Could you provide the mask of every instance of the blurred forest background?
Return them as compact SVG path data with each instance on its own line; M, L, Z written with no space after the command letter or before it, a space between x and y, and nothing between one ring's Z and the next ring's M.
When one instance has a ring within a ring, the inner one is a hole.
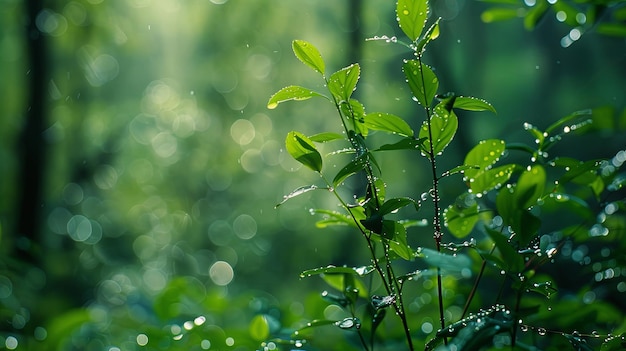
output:
M169 349L210 348L213 341L193 334L196 327L232 346L248 333L248 323L257 312L268 313L288 325L302 319L320 288L318 279L298 279L300 271L329 264L360 264L344 250L359 250L346 232L316 229L308 210L324 199L306 195L275 210L274 206L292 189L317 181L310 172L299 172L300 166L283 151L284 135L293 128L309 134L340 127L331 109L311 102L267 110L268 97L290 83L319 88L323 82L292 56L291 41L300 38L316 44L333 71L357 61L363 66L358 96L369 111L387 111L407 118L416 112L400 68L407 51L365 38L396 33L394 1L236 0L21 1L0 0L0 348L27 349L40 345L81 350L130 350L147 345ZM487 4L469 0L438 0L433 3L434 15L442 17L441 38L432 44L424 59L436 68L443 90L485 98L499 111L497 115L463 114L459 133L452 145L460 156L443 161L458 165L466 151L481 139L497 137L515 141L528 139L521 126L526 121L543 127L576 110L594 108L623 111L626 88L626 43L623 38L598 35L591 30L566 48L560 41L571 29L549 14L534 31L525 31L520 20L487 24L480 21ZM582 158L609 157L626 145L622 117L621 136L597 130L592 139L561 145L560 151ZM415 185L429 181L421 169L425 164L400 156L386 167L396 167L416 181L397 190L408 194ZM451 195L463 190L449 189Z

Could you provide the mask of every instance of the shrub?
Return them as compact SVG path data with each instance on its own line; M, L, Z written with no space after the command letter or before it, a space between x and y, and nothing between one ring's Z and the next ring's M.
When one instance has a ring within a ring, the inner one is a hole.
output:
M606 109L576 111L547 126L523 125L532 142L515 142L495 138L481 141L467 152L458 166L442 171L439 160L456 156L446 152L459 127L458 110L497 112L489 102L475 97L440 92L437 73L424 59L425 50L439 35L439 20L429 21L429 6L426 0L399 0L396 8L397 22L406 39L386 36L371 38L409 48L413 55L403 61L402 72L423 119L418 123L386 112L370 112L353 96L359 82L361 66L356 62L331 74L316 46L303 40L293 40L293 53L302 63L319 74L327 91L323 92L297 85L282 88L267 102L270 110L287 101L317 100L334 106L342 129L317 133L289 132L285 140L286 150L293 158L321 177L319 183L302 186L287 194L279 205L311 191L332 196L340 208L311 209L311 213L320 216L317 227L343 226L354 233L354 250L364 247L370 260L356 266L327 266L303 271L301 277L321 277L330 287L320 295L328 305L319 319L297 323L292 329L274 330L262 347L267 350L300 348L305 344L319 349L408 350L480 350L484 349L547 350L620 350L626 347L626 326L616 298L626 290L626 283L610 280L624 270L626 203L623 195L625 150L617 151L606 160L582 160L566 155L556 156L554 147L564 139L594 132L594 122L607 118ZM398 152L410 152L414 158L427 160L423 172L430 175L431 186L403 196L386 196L396 192L397 183L384 180L389 178L413 182L383 160ZM466 188L445 205L441 189L454 181ZM258 317L251 328L269 334L269 319ZM389 133L391 141L380 143L375 134Z

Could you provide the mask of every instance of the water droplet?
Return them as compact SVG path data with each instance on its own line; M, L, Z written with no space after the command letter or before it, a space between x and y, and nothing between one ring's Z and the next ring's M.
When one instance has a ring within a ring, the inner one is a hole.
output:
M537 329L537 333L542 336L545 336L547 333L546 329L541 327Z

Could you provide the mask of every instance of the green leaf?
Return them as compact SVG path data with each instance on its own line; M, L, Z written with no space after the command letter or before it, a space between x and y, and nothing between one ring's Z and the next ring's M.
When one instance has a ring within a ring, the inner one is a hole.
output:
M468 182L472 193L477 194L484 194L489 191L500 187L509 180L516 168L516 165L510 164L486 170L478 174L472 178L468 178Z
M336 102L349 101L352 94L355 89L360 76L360 67L358 63L344 68L332 74L328 82L328 90L335 96Z
M365 298L367 298L367 289L360 279L354 279L355 275L352 273L325 273L320 275L320 276L328 285L341 292L343 296L338 299L330 297L332 298L329 300L338 300L340 301L344 299L349 303L354 301L346 295L346 287L351 287L358 290L358 296ZM354 292L349 292L347 293L351 294ZM326 291L325 294L329 294Z
M444 172L441 177L443 177L453 175L459 173L463 173L467 171L468 170L474 170L479 168L478 166L472 165L461 165Z
M566 124L576 120L580 120L583 115L586 119L593 115L593 111L589 109L584 110L576 111L560 119L552 124L546 129L546 133L550 134L557 129L566 127ZM568 129L565 130L569 131Z
M349 215L333 211L321 209L310 210L312 214L323 214L326 218L315 223L317 228L324 228L329 226L342 225L346 225L356 227L353 218ZM363 218L366 216L362 215L356 216L356 218ZM356 209L350 209L354 214Z
M410 88L416 100L424 107L429 107L436 94L438 87L438 78L430 67L417 60L408 60L403 65L402 69L407 79Z
M341 103L340 108L343 116L346 116L352 123L355 133L364 136L368 136L368 130L365 124L365 108L358 100L354 99L349 99L349 103Z
M424 248L423 247L418 249L418 253L417 257L419 257L426 261L429 265L440 268L447 273L461 273L465 269L469 269L471 266L471 260L468 256L461 254L450 255L438 252L432 249Z
M471 97L457 96L452 107L456 108L471 111L490 111L496 113L495 108L488 102L482 99L474 98L476 97Z
M356 158L350 162L339 171L335 176L333 180L333 186L337 187L340 184L346 179L351 176L363 170L366 164L367 155L363 155Z
M309 137L310 141L321 143L346 138L342 135L337 133L326 132L321 133L310 136Z
M515 190L515 194L516 202L520 208L526 209L536 204L538 200L542 197L545 186L546 178L546 173L543 167L539 165L535 165L522 173L519 178Z
M500 306L494 306L486 311L482 311L476 315L471 315L444 328L438 331L435 337L425 345L425 351L430 351L435 350L436 346L441 343L444 339L448 340L445 349L469 351L479 351L484 349L486 345L492 345L495 334L509 333L513 325L512 313Z
M298 196L313 190L321 189L315 185L309 185L307 186L303 186L296 189L287 195L283 196L283 201L282 201L274 207L276 207L276 208L280 206L290 199ZM322 189L326 189L327 191L327 188L322 188Z
M528 201L528 191L534 187L527 188L526 191L517 191L517 185L509 185L505 188L500 189L496 197L496 207L499 213L503 218L506 224L510 225L513 230L517 235L516 237L522 247L526 247L536 235L541 223L541 221L527 210L528 206L522 206L522 203Z
M292 100L296 101L300 101L309 99L315 96L324 96L309 89L299 86L289 86L283 88L273 95L268 102L267 108L271 109L275 109L279 104L283 102Z
M541 211L556 213L564 218L568 216L574 215L583 220L590 221L594 219L596 215L587 202L580 198L572 195L558 192L551 192L549 195L543 198L543 202L541 206L543 210Z
M322 57L317 48L310 43L303 40L294 40L292 44L292 48L294 53L299 60L316 71L323 75L325 72L325 64Z
M464 237L469 234L474 227L479 218L479 208L474 195L468 193L464 193L458 197L454 203L444 210L444 223L446 226L455 237L460 238Z
M252 338L253 339L259 342L266 340L270 334L270 329L268 321L266 316L262 315L256 315L251 321L249 327L249 333Z
M503 234L499 232L488 227L485 227L486 231L489 236L493 241L500 254L504 267L500 267L511 273L515 274L522 272L524 268L524 259L522 255L517 252L517 251Z
M424 35L418 42L415 48L415 52L421 54L425 51L427 44L439 37L440 32L439 27L439 23L442 18L438 18L431 26Z
M326 274L352 274L360 276L364 276L374 271L374 267L370 265L371 266L351 267L341 267L332 265L328 265L330 266L306 270L299 274L301 278L309 277L313 275Z
M402 197L400 198L393 198L386 201L382 204L379 210L379 214L384 216L385 215L393 212L403 207L413 204L418 211L420 204L414 200L408 197Z
M428 138L415 139L407 137L407 138L401 140L393 144L385 144L373 151L382 151L403 150L410 150L423 149L423 144Z
M432 136L432 145L433 157L442 153L445 148L452 140L458 128L458 119L454 112L445 109L443 102L436 106L430 120L430 124ZM419 138L427 138L424 144L424 149L430 151L429 131L427 121L424 121L419 133Z
M414 259L414 252L409 246L407 242L406 228L400 223L396 221L384 220L383 223L383 236L387 238L394 238L388 241L390 249L394 252L400 257L408 261Z
M319 320L314 320L309 322L305 324L305 326L297 330L293 333L293 337L296 337L301 338L303 334L307 333L307 329L314 328L322 326L326 326L335 324L338 321L332 320L321 320L317 319Z
M605 339L604 342L601 347L600 351L618 351L626 349L626 332L619 335L614 335Z
M506 146L504 141L497 139L490 139L486 140L481 140L478 145L472 148L467 154L463 163L468 166L473 165L478 167L478 169L469 169L465 171L465 176L469 179L475 178L479 174L483 172L497 162L504 153Z
M312 141L301 133L294 131L290 131L287 135L285 143L287 151L293 158L307 167L317 172L321 172L322 168L322 158Z
M392 114L376 112L365 115L364 119L366 127L370 129L383 131L407 137L412 137L414 133L410 126L401 118Z
M427 0L399 0L397 3L396 10L398 23L400 27L405 34L411 41L415 41L421 34L427 20L429 9Z

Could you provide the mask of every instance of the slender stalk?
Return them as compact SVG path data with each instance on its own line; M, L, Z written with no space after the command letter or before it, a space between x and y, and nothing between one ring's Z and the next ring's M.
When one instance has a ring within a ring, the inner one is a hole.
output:
M478 286L486 268L486 266L487 260L483 258L482 261L481 266L478 277L476 279L473 286L469 296L468 297L462 313L461 319L463 319L465 316L469 308L471 302L477 291ZM490 252L491 255L495 250L496 246L494 244Z
M431 167L433 183L432 191L433 205L434 206L433 223L434 236L437 252L441 252L441 239L443 235L440 214L439 182L439 178L437 174L437 170L433 142L433 138L431 120L431 110L429 106L424 106L426 114L426 122L428 131L429 149L427 152ZM440 266L437 269L437 285L440 320L440 325L441 329L445 328L445 319L443 299L442 276ZM423 89L426 90L425 78L424 76L423 69L420 69L420 73ZM416 53L418 62L421 68L422 62L422 58L420 53ZM447 338L444 338L444 344L447 345Z
M371 239L371 233L369 235L365 232L356 218L347 205L333 189L333 192L350 214L353 220L366 240L375 268L381 279L388 295L394 294L397 300L393 305L394 310L401 320L405 333L409 350L413 351L414 348L400 290L388 255L389 249L388 243L383 238L383 248L385 260L386 275L376 257L376 252ZM368 155L364 169L366 174L367 182L373 198L376 211L380 208L379 198L372 167ZM341 109L341 102L337 101L333 95L333 101L342 123L344 130L348 136L351 144L355 149L358 155L361 145L350 136L350 132ZM346 102L350 116L346 116L356 123L353 109L349 102ZM356 130L356 125L353 129Z

